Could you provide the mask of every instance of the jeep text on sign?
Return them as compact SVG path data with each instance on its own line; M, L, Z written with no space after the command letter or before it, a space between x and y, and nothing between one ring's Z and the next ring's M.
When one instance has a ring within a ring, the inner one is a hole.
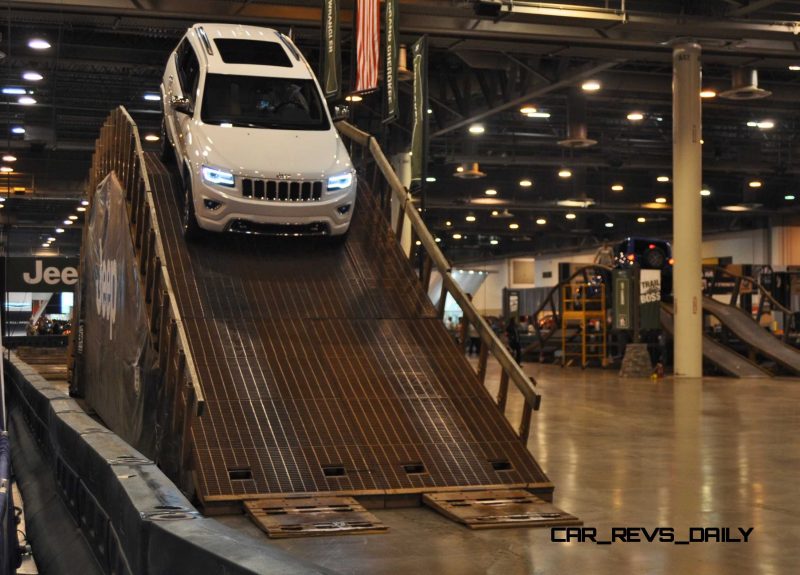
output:
M48 292L70 292L74 290L78 280L79 258L71 257L11 257L6 259L5 290L9 292L31 292L35 293Z

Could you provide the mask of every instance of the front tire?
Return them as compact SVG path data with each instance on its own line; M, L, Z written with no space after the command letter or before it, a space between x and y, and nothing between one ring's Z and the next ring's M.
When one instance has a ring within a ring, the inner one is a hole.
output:
M184 201L182 222L183 236L188 241L193 241L199 238L202 232L200 227L197 222L193 198L191 179L190 175L187 173L184 178Z

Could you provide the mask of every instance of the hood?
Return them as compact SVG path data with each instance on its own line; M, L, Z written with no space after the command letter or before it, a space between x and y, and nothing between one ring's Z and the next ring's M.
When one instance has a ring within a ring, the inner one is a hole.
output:
M240 176L274 178L280 173L293 178L320 179L352 169L351 161L337 130L315 131L260 129L237 127L226 128L214 125L202 124L194 127L191 133L195 140L191 147L202 152L204 163L213 167L229 170Z

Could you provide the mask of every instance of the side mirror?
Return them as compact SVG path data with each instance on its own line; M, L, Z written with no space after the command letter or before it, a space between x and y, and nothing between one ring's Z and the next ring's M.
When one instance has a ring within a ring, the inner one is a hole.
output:
M181 113L189 115L193 114L193 107L191 102L188 98L182 97L173 96L170 101L170 104L173 109Z
M335 105L333 109L333 114L332 114L334 122L346 120L349 118L349 106L345 105Z

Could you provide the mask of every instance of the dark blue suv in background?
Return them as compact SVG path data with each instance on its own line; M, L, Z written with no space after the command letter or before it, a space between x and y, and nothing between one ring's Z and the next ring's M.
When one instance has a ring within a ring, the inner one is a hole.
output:
M662 299L670 297L672 293L672 270L673 262L671 244L665 240L642 237L628 237L615 246L616 267L624 268L638 264L641 269L657 269L662 270Z

